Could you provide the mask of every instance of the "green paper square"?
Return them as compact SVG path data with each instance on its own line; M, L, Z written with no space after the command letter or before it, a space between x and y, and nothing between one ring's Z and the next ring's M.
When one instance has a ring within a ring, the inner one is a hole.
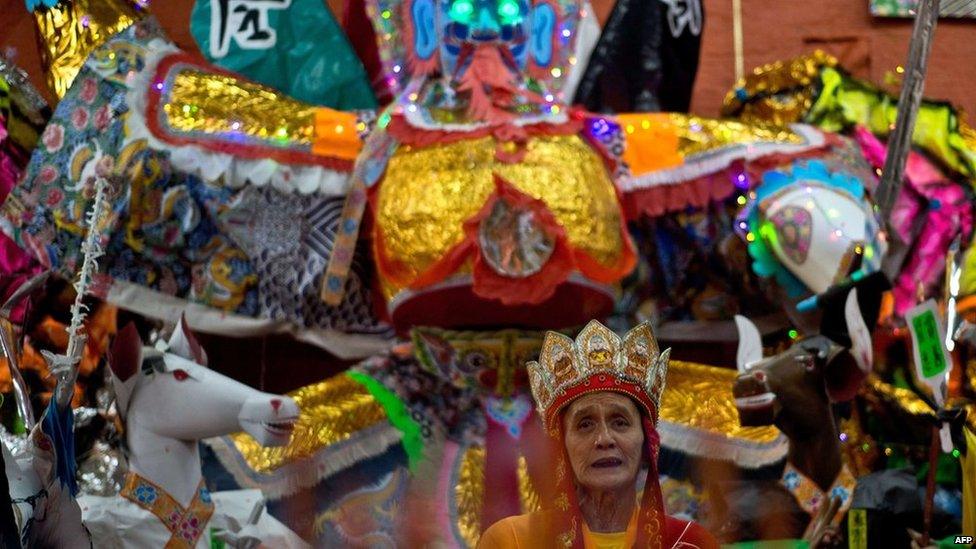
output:
M947 366L943 352L941 339L937 321L932 311L926 311L912 319L913 328L916 335L916 343L921 361L921 369L924 377L929 380L946 372Z

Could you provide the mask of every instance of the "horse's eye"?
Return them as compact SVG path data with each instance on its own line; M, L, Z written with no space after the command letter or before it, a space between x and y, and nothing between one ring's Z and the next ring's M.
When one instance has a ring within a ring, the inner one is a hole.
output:
M813 371L816 367L816 361L814 356L806 354L796 356L796 361L800 363L804 366L807 371Z
M172 371L174 378L178 381L184 381L190 377L188 373L182 369L177 369Z

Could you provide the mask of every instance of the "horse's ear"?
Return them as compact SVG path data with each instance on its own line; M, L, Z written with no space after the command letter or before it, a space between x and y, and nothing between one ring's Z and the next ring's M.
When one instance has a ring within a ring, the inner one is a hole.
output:
M134 323L130 322L118 332L109 350L108 362L114 378L122 382L129 380L138 370L141 364L142 342Z
M761 336L758 329L755 324L745 317L736 314L734 318L739 336L739 340L736 358L737 368L740 373L745 373L750 365L763 359L763 350Z
M847 349L838 346L831 351L823 372L826 393L831 402L845 402L853 399L857 394L867 376L865 372L859 367L857 360L851 352Z
M208 357L194 334L190 331L184 315L182 315L168 343L169 347L168 352L194 362L203 366L207 366Z
M871 373L873 362L872 338L859 305L858 289L854 288L849 293L844 304L844 317L848 336L851 343L849 349L840 348L830 353L824 372L825 387L829 398L835 402L842 402L854 398L867 376Z
M142 342L134 323L130 322L118 332L109 350L108 361L112 377L112 384L115 392L117 408L120 416L124 417L132 394L139 378L137 374L141 366Z
M873 348L871 335L864 320L858 301L857 289L855 287L848 295L845 305L845 318L849 335L852 343L851 352L859 367L866 375L871 372L873 364Z

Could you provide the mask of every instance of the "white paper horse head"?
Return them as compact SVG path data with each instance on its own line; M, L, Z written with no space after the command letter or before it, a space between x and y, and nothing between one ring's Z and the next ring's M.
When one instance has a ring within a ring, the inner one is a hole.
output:
M258 391L207 368L207 356L182 319L167 345L161 350L143 346L133 326L120 331L112 350L111 370L119 412L129 424L135 419L140 427L170 438L181 440L197 440L245 430L264 446L281 446L288 443L293 426L298 417L298 407L292 399Z
M201 477L197 441L244 430L265 446L287 445L299 413L298 405L290 398L261 392L207 368L207 356L182 319L169 342L157 348L145 347L133 325L128 325L118 333L111 349L109 361L119 414L124 421L131 470L150 479L168 491L178 500L189 501Z

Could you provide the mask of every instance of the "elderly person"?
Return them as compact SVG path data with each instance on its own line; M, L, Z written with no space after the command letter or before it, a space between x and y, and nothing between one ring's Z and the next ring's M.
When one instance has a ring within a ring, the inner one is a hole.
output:
M591 321L575 340L554 332L547 333L538 362L527 365L532 390L553 448L556 493L551 501L552 509L505 519L485 530L478 548L520 548L569 547L609 549L638 547L671 548L718 548L716 540L699 525L667 517L664 512L656 465L660 439L655 428L660 398L665 383L669 352L660 353L650 328L644 323L628 333L623 340L599 322ZM637 478L642 464L649 468L646 484L638 503Z

